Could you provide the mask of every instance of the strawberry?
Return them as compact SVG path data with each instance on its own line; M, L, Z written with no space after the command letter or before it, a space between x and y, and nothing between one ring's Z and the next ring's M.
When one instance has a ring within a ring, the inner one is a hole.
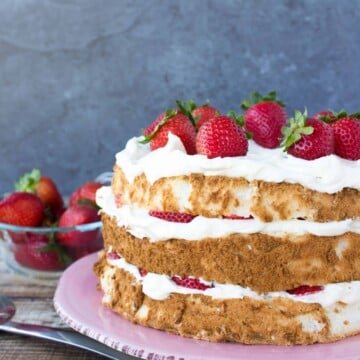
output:
M225 215L224 214L223 219L238 220L248 220L253 219L255 218L251 215L250 215L247 217L242 216L233 214L234 215Z
M57 250L55 249L47 249L49 245L49 241L47 235L43 234L26 233L26 239L22 244L18 243L13 245L13 250L14 256L17 262L22 265L33 269L49 271L62 270L65 266L61 259Z
M322 291L324 289L323 286L315 286L303 285L294 289L288 290L287 291L287 292L293 295L299 295L297 296L307 295L318 292Z
M19 180L15 182L15 190L20 191L32 193L37 195L41 200L46 208L49 208L53 213L64 207L63 200L55 183L51 178L46 176L42 176L38 169L34 169L29 173L24 174Z
M175 101L178 106L179 111L189 118L193 125L198 129L207 121L214 117L220 115L220 112L214 107L209 105L208 101L204 104L198 107L195 102L191 100L184 102L177 100Z
M122 194L116 194L115 197L115 201L116 207L120 208L121 206L122 208L123 203Z
M175 282L177 285L188 288L201 290L205 290L213 287L213 285L208 285L203 283L198 279L191 277L186 276L182 277L176 275L171 277L171 280Z
M188 117L176 110L167 110L167 111L159 115L156 119L144 132L144 139L140 143L146 143L150 142L150 146L151 150L155 150L166 145L168 140L168 133L170 132L179 137L183 144L188 154L196 154L195 140L196 136L196 131L194 126Z
M209 120L202 125L199 130L196 139L196 148L198 153L201 154L206 155L209 159L217 157L222 157L241 156L246 155L248 148L248 141L244 132L242 129L231 117L222 115Z
M350 116L342 117L331 125L334 133L335 144L335 148L334 152L339 156L345 159L352 160L360 160L360 120Z
M276 99L276 91L271 91L264 97L257 92L253 93L250 100L246 100L242 102L241 107L245 111L244 116L244 124L245 130L251 134L254 141L258 144L266 148L275 148L279 146L281 137L281 128L286 124L287 118L287 114L284 109L284 105L281 101Z
M14 192L7 197L0 201L0 222L6 223L14 225L23 226L35 227L40 225L44 217L44 208L43 204L39 198L35 195L30 193L24 192Z
M101 239L99 236L99 230L97 229L91 231L81 232L77 230L66 232L59 232L56 237L58 242L62 245L68 248L79 247L86 249L91 249L94 251L99 247L101 247ZM79 204L68 207L59 220L58 227L70 227L95 222L101 220L97 210L93 207L87 205Z
M145 270L141 268L139 268L139 272L142 277L146 276L148 272Z
M114 260L121 259L121 257L117 252L113 251L109 252L108 252L106 256L106 258L110 260Z
M150 210L149 213L150 216L156 217L166 221L173 222L187 223L191 222L194 218L196 216L184 213L179 213L167 212L155 210Z
M213 118L220 115L220 112L215 108L209 105L205 105L197 108L193 110L192 114L196 120L196 128L199 129L204 123Z
M103 186L101 183L93 181L88 181L76 189L71 195L69 201L69 205L72 206L77 204L81 204L81 203L95 206L96 208L96 192L99 188Z
M328 123L331 123L337 120L337 115L335 112L328 110L323 110L314 114L313 118L324 121Z
M311 160L332 154L334 151L334 134L330 125L320 120L312 118L307 118L307 110L303 114L299 111L295 111L295 117L290 119L289 120L289 125L281 129L284 136L281 146L283 146L285 151L296 157L302 158L307 160Z

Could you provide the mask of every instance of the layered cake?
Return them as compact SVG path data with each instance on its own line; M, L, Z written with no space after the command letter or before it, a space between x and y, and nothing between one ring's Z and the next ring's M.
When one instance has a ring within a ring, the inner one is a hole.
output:
M116 154L112 184L97 191L97 201L102 210L104 247L94 268L104 295L103 304L132 322L187 337L212 341L225 341L249 344L268 344L287 345L334 341L360 332L360 160L349 160L332 153L309 160L286 152L278 146L261 146L256 140L247 140L246 154L223 156L208 156L196 140L195 151L190 150L175 131L168 131L165 143L158 147L144 143L144 137L135 137L129 140L124 150ZM194 136L199 136L200 128Z

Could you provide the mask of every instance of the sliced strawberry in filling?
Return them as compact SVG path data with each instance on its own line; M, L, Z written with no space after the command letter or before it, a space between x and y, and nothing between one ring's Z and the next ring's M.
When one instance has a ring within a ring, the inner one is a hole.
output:
M144 269L140 268L139 267L139 272L142 277L146 276L148 272Z
M106 256L108 260L114 260L121 259L121 257L117 252L113 251L109 252L108 252Z
M171 279L173 281L178 285L184 287L192 289L205 290L214 287L213 285L208 285L203 283L198 279L190 277L184 276L185 277L176 276L172 276Z
M324 288L323 286L316 286L302 285L302 286L289 290L287 290L287 292L293 295L301 296L303 295L307 295L319 292L325 289Z
M115 197L115 203L117 208L118 206L118 208L122 206L123 205L122 200L122 195L120 194L116 194Z
M172 222L187 223L191 222L195 217L196 216L184 213L179 213L169 212L154 210L150 210L149 213L150 216L156 217L166 221Z
M247 216L248 217L232 214L234 215L223 215L223 219L240 220L250 220L255 218L251 215Z

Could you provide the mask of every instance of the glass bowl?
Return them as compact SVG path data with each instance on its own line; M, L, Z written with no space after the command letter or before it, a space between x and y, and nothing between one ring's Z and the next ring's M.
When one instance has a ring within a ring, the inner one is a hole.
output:
M48 227L27 227L12 225L0 222L0 258L10 270L28 278L47 281L52 280L57 280L60 276L65 268L75 261L84 256L103 249L102 226L101 220L95 222L69 227L58 227L54 226ZM110 185L113 176L113 172L105 172L98 175L94 180L104 185ZM57 241L57 238L63 236L76 236L75 241ZM66 207L69 201L69 197L64 197L64 203Z
M94 222L70 227L25 227L12 225L4 223L0 223L0 253L3 260L9 269L21 275L31 278L42 280L54 280L58 279L64 269L79 258L99 250L103 247L102 231L102 225L101 221ZM56 240L60 233L69 236L76 237L76 246L63 246Z

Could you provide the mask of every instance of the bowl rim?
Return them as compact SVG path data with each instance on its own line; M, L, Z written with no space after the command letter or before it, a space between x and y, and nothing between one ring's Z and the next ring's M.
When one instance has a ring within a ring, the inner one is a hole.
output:
M24 232L43 233L47 233L51 232L55 233L75 231L85 232L88 231L100 229L102 228L102 223L100 219L99 221L68 227L60 227L56 226L52 227L37 227L21 226L9 224L0 222L0 231L11 231L17 233Z

